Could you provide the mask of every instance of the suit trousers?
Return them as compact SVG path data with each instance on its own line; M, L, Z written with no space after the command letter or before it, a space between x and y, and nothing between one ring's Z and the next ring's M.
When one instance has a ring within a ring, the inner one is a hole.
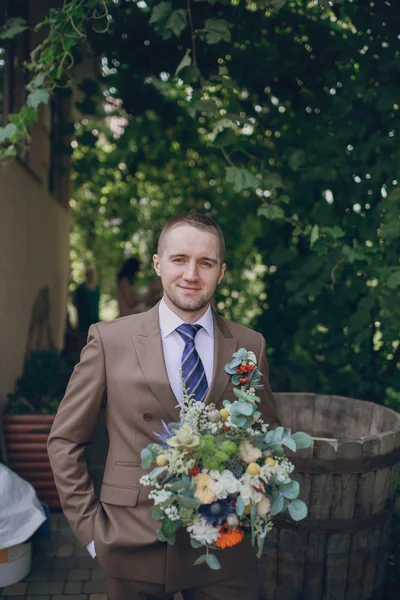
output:
M256 569L244 572L237 576L195 588L180 590L184 600L259 600L259 576ZM161 584L157 584L141 582L117 578L111 578L107 576L106 579L108 596L108 600L173 600L174 595L165 592L165 586Z

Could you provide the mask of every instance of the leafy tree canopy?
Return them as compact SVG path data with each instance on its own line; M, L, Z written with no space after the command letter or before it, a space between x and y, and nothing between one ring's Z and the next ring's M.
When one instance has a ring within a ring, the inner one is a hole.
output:
M258 327L267 338L274 389L334 393L394 403L399 385L400 194L397 180L399 107L397 93L399 78L399 43L395 3L358 0L332 3L300 0L135 1L108 2L107 32L100 36L87 28L91 46L102 59L101 93L91 84L86 84L87 97L81 108L88 117L76 125L74 158L76 183L73 201L73 257L92 256L101 270L104 290L112 292L115 271L127 251L139 254L147 265L163 221L180 211L192 209L207 211L217 219L226 233L230 274L219 294L218 308L228 316Z

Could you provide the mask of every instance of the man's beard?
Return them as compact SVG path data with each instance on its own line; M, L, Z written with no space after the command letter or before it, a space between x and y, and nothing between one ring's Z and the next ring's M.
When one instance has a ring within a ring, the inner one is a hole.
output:
M171 293L165 289L164 290L165 294L173 305L180 310L186 312L191 313L196 312L202 309L208 305L212 297L211 295L209 298L204 297L199 299L198 303L194 305L189 305L189 306L176 295Z

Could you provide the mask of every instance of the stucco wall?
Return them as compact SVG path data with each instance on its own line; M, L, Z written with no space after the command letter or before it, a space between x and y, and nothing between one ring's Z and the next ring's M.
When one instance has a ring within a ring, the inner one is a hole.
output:
M15 379L20 374L25 352L32 307L39 291L44 286L48 286L50 293L50 322L54 341L58 348L62 348L65 321L69 262L68 258L69 244L69 218L67 210L47 192L46 180L41 181L15 159L7 163L0 164L0 413L6 401L7 394L13 390Z

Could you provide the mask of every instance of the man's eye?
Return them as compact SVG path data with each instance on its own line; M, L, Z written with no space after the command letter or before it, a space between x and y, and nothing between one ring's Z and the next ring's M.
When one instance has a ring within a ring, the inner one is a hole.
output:
M172 260L174 261L172 262L182 263L183 261L183 259L181 258L177 258Z
M202 264L207 267L211 267L212 266L211 263L207 262L204 261Z

